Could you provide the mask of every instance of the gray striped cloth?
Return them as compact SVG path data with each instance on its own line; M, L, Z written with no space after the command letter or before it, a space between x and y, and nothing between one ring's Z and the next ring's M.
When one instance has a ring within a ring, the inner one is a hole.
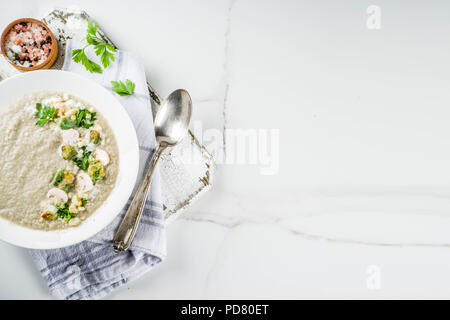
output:
M153 177L150 194L132 247L126 252L119 254L114 253L112 245L113 236L130 202L126 206L113 222L100 232L86 241L65 248L49 250L30 250L32 257L46 282L52 295L60 299L98 299L104 297L113 290L137 278L162 261L166 255L166 241L161 196L160 179L158 170L156 170ZM140 148L140 155L139 182L143 175L143 171L149 162L156 146L152 117L151 104L146 82L144 68L139 59L131 53L119 51L115 54L117 60L100 74L89 74L81 64L76 64L70 59L72 48L81 48L83 44L67 41L66 57L63 69L77 73L92 78L111 91L111 80L121 80L130 79L136 84L134 96L128 97L120 97L114 93L128 113L136 129ZM95 61L99 60L91 51L87 51L88 56Z

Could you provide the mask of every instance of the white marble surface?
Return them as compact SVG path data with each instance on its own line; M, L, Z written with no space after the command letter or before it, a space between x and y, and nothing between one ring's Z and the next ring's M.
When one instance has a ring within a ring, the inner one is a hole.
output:
M12 19L26 16L41 17L53 7L75 4L85 9L119 46L140 54L144 60L149 81L163 95L180 86L190 91L195 103L194 120L201 121L204 132L223 133L225 129L279 129L279 173L261 176L258 165L219 164L213 189L168 227L168 256L165 262L141 279L111 295L110 299L231 298L450 298L450 145L450 85L449 3L438 1L414 3L407 1L294 1L257 0L169 1L28 1L0 2L0 22L3 26ZM0 243L0 298L50 298L26 250ZM368 30L366 9L375 4L381 9L381 30ZM133 26L149 34L145 39L132 33Z

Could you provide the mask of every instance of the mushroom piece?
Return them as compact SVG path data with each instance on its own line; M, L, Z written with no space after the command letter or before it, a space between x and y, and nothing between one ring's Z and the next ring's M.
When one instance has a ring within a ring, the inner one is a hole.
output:
M72 226L76 226L80 224L81 222L80 218L76 217L74 218L73 218L69 221L69 225Z
M74 145L79 139L79 134L77 130L71 129L67 129L69 130L63 130L62 133L62 137L64 144Z
M94 153L95 157L96 160L100 161L100 162L103 166L107 166L110 162L110 158L108 153L102 149L101 148L97 148Z
M75 184L75 189L79 192L83 193L88 192L93 189L94 185L90 177L86 172L82 171L81 171L77 174Z
M54 204L57 205L59 205L68 201L68 196L66 192L58 188L53 188L49 190L47 194L47 198Z

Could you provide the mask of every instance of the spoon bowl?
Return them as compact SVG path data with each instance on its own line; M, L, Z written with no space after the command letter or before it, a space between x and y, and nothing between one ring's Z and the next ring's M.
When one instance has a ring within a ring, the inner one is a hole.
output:
M171 146L175 145L183 139L187 132L191 117L192 111L192 101L188 91L181 89L179 89L172 92L163 102L154 120L156 140L160 145Z

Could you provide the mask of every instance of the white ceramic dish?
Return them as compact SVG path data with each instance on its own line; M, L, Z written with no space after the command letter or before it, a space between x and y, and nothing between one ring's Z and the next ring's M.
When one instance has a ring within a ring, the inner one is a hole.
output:
M64 247L80 242L94 235L111 222L125 205L132 191L136 181L139 165L139 150L137 136L133 125L127 113L117 99L110 92L94 81L73 73L54 70L46 70L20 74L0 82L0 112L13 100L27 93L46 90L53 90L66 92L74 95L89 103L104 116L113 130L117 141L119 153L119 169L116 184L110 195L103 205L79 226L57 231L45 231L29 229L12 223L0 217L0 239L18 246L37 249L46 249Z

